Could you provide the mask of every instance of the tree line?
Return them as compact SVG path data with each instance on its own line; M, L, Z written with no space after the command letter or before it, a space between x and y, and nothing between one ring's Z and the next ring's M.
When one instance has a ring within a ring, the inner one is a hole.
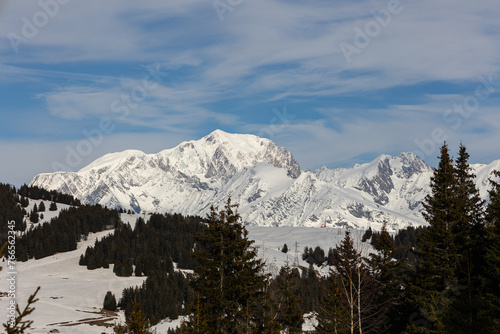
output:
M27 223L24 217L28 216L33 223L38 223L40 218L40 213L46 210L44 202L40 202L40 207L34 206L30 213L25 210L29 205L29 198L33 199L52 200L61 200L60 203L77 206L81 205L80 201L71 196L54 191L49 191L36 187L32 187L25 185L18 189L8 184L0 183L0 242L3 244L6 240L7 227L9 221L15 221L15 230L19 232L24 232L27 227ZM49 206L49 211L56 211L57 207L55 202L51 202Z
M94 233L108 229L114 229L120 221L118 211L105 208L99 205L82 205L78 207L72 207L61 211L57 217L52 218L50 222L38 225L28 230L16 239L16 254L18 261L26 261L33 258L38 259L58 253L75 250L77 247L77 242L86 238L90 233Z

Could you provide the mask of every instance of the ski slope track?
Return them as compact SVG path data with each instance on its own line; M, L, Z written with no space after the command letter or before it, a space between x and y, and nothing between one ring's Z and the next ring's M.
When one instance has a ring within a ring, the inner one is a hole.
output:
M165 150L156 154L146 154L140 151L132 150L105 155L77 172L60 172L38 175L31 181L32 185L73 195L85 203L132 209L137 212L166 212L193 215L205 215L212 204L222 207L229 194L238 206L245 224L263 226L348 227L362 229L369 227L380 229L383 222L387 221L389 231L426 224L421 215L423 208L421 202L429 192L429 185L433 169L412 153L402 153L396 157L381 155L372 162L334 170L323 167L314 171L302 170L290 152L269 140L252 135L232 134L217 130L200 140L184 142L174 148ZM500 159L488 165L472 165L477 175L477 184L483 198L487 198L488 179L494 169L500 169Z

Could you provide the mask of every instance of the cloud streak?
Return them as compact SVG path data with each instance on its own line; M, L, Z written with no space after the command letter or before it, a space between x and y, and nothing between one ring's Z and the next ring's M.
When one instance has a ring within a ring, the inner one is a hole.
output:
M345 165L361 157L420 149L416 143L429 138L434 129L441 127L451 141L463 139L465 144L477 149L481 157L500 155L490 138L498 138L498 121L494 111L500 104L497 91L482 103L477 113L463 119L458 127L446 119L446 111L473 94L479 77L500 73L499 15L500 9L495 0L469 1L400 0L398 12L360 47L360 31L364 33L377 21L375 13L388 10L392 1L343 1L329 2L315 0L304 2L273 0L244 1L225 14L222 23L210 0L143 1L117 0L101 1L89 0L61 2L57 12L28 39L24 34L27 22L35 23L37 13L45 11L38 2L6 1L0 9L3 33L0 37L0 86L13 92L7 109L17 111L22 119L37 117L18 132L20 137L35 133L44 141L51 131L50 140L64 141L81 137L82 130L94 127L103 119L111 119L116 126L113 135L171 133L200 137L219 127L232 132L259 132L270 127L273 107L281 110L285 105L295 117L272 136L278 143L290 149L306 167ZM156 65L169 74L152 89L145 89L144 80L150 65ZM341 47L344 42L360 49L348 62ZM26 39L15 53L9 33L14 33ZM57 131L40 121L42 115L61 128ZM328 153L310 147L330 147ZM480 142L490 143L482 150Z

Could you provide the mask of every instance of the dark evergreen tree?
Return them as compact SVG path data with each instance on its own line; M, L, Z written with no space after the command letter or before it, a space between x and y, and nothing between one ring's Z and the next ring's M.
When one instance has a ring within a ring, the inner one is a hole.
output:
M321 302L317 314L317 318L316 333L321 334L344 334L351 333L350 322L350 310L344 300L343 291L343 287L336 272L331 269L328 277L323 280L322 285Z
M35 224L37 224L39 221L39 213L38 215L37 211L33 210L32 212L31 210L30 217L30 221ZM35 207L36 209L36 204Z
M105 296L103 303L103 307L105 310L112 311L116 311L117 307L117 304L115 295L110 291L108 291Z
M316 246L314 250L313 255L314 262L317 266L321 266L325 261L326 260L325 255L325 253L323 249L320 248L322 247Z
M7 184L0 184L0 245L3 245L7 240L7 234L9 229L8 222L13 221L15 222L14 229L17 231L24 231L26 228L26 224L24 221L23 209L17 204L17 199L15 195L15 188Z
M362 242L366 242L367 240L371 239L373 232L370 226L365 232L362 237Z
M57 209L57 204L55 202L51 202L50 206L49 207L49 211L57 211L58 207Z
M136 299L132 299L132 310L130 314L126 320L126 326L115 326L114 331L119 334L126 334L124 333L133 334L149 334L153 332L150 329L149 323L146 317L140 308L138 303Z
M377 291L375 303L378 305L378 312L377 316L381 324L380 333L401 333L404 329L407 318L402 305L404 301L405 281L404 283L405 269L404 265L405 259L396 260L396 248L392 239L386 229L386 223L384 223L381 231L377 238L376 248L375 246L376 253L371 253L369 263L374 277L377 282Z
M88 265L87 264L87 261L85 256L82 254L80 257L79 261L79 265L84 266Z
M21 200L20 203L23 208L25 208L29 206L29 199L23 196L21 196Z
M228 199L224 209L219 212L213 207L208 217L208 226L204 233L199 235L196 239L196 247L193 255L198 263L192 281L192 285L198 297L187 325L190 333L245 333L258 331L262 324L258 318L260 303L265 292L267 278L262 274L264 264L257 256L257 252L252 246L253 241L248 240L248 233L242 224L241 219L230 199Z
M489 202L487 208L487 230L487 239L485 243L485 250L483 256L482 267L480 271L481 277L481 281L480 285L481 293L478 307L479 311L478 318L479 316L480 329L485 333L500 333L500 238L500 171L495 171L493 176L490 180L492 187L489 193Z
M447 332L477 333L480 326L477 313L479 294L479 270L485 252L486 238L484 204L475 185L475 176L468 162L469 156L464 145L461 144L455 166L456 183L454 184L456 197L455 204L458 214L457 220L452 226L453 237L457 253L457 265L455 273L457 284L454 295L451 300L451 306L447 316Z
M411 324L408 328L409 332L419 330L425 333L446 333L447 316L453 296L457 292L458 284L455 273L457 269L459 259L454 234L454 228L460 218L460 211L457 205L456 185L457 181L455 170L445 142L441 149L439 165L431 179L431 194L426 197L423 203L424 209L423 216L430 226L424 230L419 240L418 253L422 258L415 275L410 284L409 297L415 311L419 312L419 318L426 319L417 325Z
M288 247L286 243L285 243L282 248L282 252L286 254L288 251Z
M124 257L124 261L119 271L120 272L116 274L119 276L126 277L132 276L133 270L132 260L127 256L126 255L122 257Z
M287 261L286 265L281 268L279 275L277 278L277 290L276 303L277 305L276 318L284 333L302 333L303 315L304 313L301 307L301 303L299 291L299 285L298 283L300 279L298 271L295 274Z

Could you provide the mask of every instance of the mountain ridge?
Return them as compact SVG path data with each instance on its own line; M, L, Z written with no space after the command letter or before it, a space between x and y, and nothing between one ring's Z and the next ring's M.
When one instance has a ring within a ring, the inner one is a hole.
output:
M141 151L133 150L107 154L76 172L62 172L38 174L30 184L71 194L85 203L97 204L149 212L165 212L198 215L204 215L212 204L222 205L229 194L239 206L239 211L245 223L264 226L320 226L364 228L371 226L376 229L380 228L383 222L387 220L389 229L395 230L409 226L424 225L421 202L429 192L429 182L434 170L413 153L403 153L394 157L382 154L371 162L348 168L331 169L324 167L311 171L302 169L291 153L268 139L246 134L231 134L218 130L200 139L183 142L171 149L167 149L155 154L147 154ZM473 165L474 170L479 171L477 183L483 197L487 195L487 179L494 168L500 168L500 159L489 165Z

